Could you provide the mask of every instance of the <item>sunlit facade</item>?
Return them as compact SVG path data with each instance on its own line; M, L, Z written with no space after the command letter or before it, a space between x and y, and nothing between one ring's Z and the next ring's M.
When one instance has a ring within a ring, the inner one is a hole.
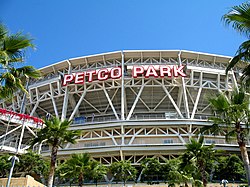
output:
M191 137L195 137L201 127L211 125L207 118L213 114L209 106L208 99L212 95L220 92L231 91L237 84L239 73L237 68L226 75L225 68L231 58L223 56L188 51L172 50L161 50L143 51L120 51L69 59L41 68L44 78L36 81L31 81L28 88L29 96L25 101L25 113L35 117L45 118L53 115L65 119L74 120L70 129L83 130L75 145L67 144L58 152L59 159L63 160L71 154L87 152L95 159L103 163L107 164L124 159L129 160L135 165L140 163L145 157L155 157L162 161L178 155L185 150L185 145ZM215 144L216 148L234 152L239 151L236 142L226 143L224 133L217 135L205 135L205 144ZM0 102L0 107L19 112L24 95L18 93L11 102ZM45 156L50 156L49 148L45 142L41 148L41 153ZM28 144L31 131L24 137ZM15 141L15 137L9 137L8 142Z

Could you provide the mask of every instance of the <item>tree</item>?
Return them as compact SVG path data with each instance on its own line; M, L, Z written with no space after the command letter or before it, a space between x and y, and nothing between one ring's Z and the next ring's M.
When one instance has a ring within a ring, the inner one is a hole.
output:
M7 177L8 174L11 167L11 164L9 160L10 156L9 154L3 154L5 155L1 155L0 158L0 177L2 178Z
M116 180L124 181L123 182L124 187L126 183L126 181L130 179L135 180L136 175L137 171L135 168L135 167L132 166L130 161L122 160L121 161L112 163L110 167L110 170Z
M226 69L226 73L227 72L231 69L238 63L241 61L244 61L249 63L250 57L250 39L249 41L250 35L250 4L249 2L245 2L238 6L233 6L231 10L226 14L222 17L222 18L226 24L227 25L231 25L233 28L235 30L241 34L245 35L248 39L248 40L242 43L239 47L236 53L236 54L230 62ZM243 73L242 80L248 84L250 83L250 65L249 65L244 68Z
M99 180L101 180L104 176L105 175L107 174L107 167L100 163L96 161L91 161L91 169L89 173L90 178L94 180L96 184L97 187L97 185Z
M41 181L41 178L43 178L47 175L48 171L48 165L47 161L42 158L41 155L37 154L33 152L27 152L19 157L19 161L16 165L14 172L16 172L13 174L21 174L21 176L30 175L36 179L37 180Z
M186 150L182 156L181 159L182 160L181 167L183 169L192 173L194 179L196 178L195 175L199 174L204 187L206 187L208 182L208 172L211 167L211 162L215 159L214 154L215 156L215 150L213 150L213 145L208 146L204 146L204 137L200 136L196 142L196 140L192 138L190 139L190 143L186 144ZM199 173L195 172L194 167L196 167L198 172Z
M84 154L73 154L70 159L69 159L61 165L59 170L60 176L68 178L72 178L76 176L77 176L78 180L78 185L81 187L82 187L84 180L84 176L88 174L91 170L91 164L90 155L86 153L82 153Z
M152 182L153 176L157 176L157 178L160 173L159 173L161 169L161 165L159 161L155 158L148 158L144 159L141 163L142 171L141 170L144 179L148 180Z
M245 176L244 165L241 159L236 155L229 155L227 156L220 156L218 160L218 164L216 166L214 174L215 179L220 180L225 179L233 181L245 181Z
M194 185L195 186L200 187L202 183L201 181L197 179L199 177L194 178L194 173L197 173L197 168L193 165L188 164L188 167L183 165L182 163L183 163L182 157L178 157L180 158L177 158L169 160L166 161L166 164L163 165L163 168L165 168L165 170L162 170L164 179L168 181L168 186L175 186L175 184L184 184L185 187L188 187L188 183L190 183Z
M10 34L9 32L3 24L0 24L0 67L1 71L0 76L0 99L7 99L11 98L16 91L20 90L23 92L27 93L25 86L26 83L29 78L33 78L37 79L41 76L39 71L32 66L25 66L21 67L20 63L24 62L25 58L25 50L29 48L34 46L31 39L27 36L23 35L22 33ZM14 66L19 66L18 69Z
M219 132L222 131L226 132L225 138L227 142L233 139L236 139L240 149L241 155L243 162L247 177L249 187L250 185L250 170L248 153L246 147L247 139L249 132L249 122L250 116L249 101L249 97L241 87L239 91L236 90L229 94L229 96L223 93L216 97L212 98L209 100L212 110L215 114L215 117L211 117L210 120L214 124L211 126L205 127L202 129L202 133L208 131L215 135Z
M44 125L45 123L45 127L41 129L37 132L37 137L34 138L31 144L31 145L35 145L37 143L42 143L45 139L47 144L51 146L51 158L49 175L48 180L48 187L52 187L53 183L53 180L56 166L57 154L59 147L62 147L63 144L68 143L72 143L72 144L76 143L76 139L79 135L81 131L75 130L68 130L69 127L72 122L67 120L61 121L59 118L53 117L51 119L45 120Z

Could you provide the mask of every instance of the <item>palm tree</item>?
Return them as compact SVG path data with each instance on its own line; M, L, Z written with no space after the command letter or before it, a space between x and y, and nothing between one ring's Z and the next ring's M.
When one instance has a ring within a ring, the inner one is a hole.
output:
M250 8L250 4L249 2L245 2L238 6L234 6L229 12L222 17L222 18L226 24L227 25L232 25L233 29L234 29L241 34L245 35L248 39L248 40L244 42L240 45L236 54L230 62L226 69L226 73L227 72L231 69L238 63L241 61L244 61L249 62L250 58ZM248 84L249 84L250 78L250 65L248 65L243 71L243 73L242 80Z
M249 123L250 117L249 100L249 96L245 94L245 92L242 88L238 91L234 91L228 96L225 94L221 94L218 96L209 100L212 108L216 116L209 119L214 123L212 126L202 128L202 133L207 131L209 131L215 135L222 131L226 132L225 138L227 142L233 139L236 139L239 146L240 150L247 176L248 184L250 187L250 172L249 159L247 150L246 145L247 141L247 137L249 133Z
M213 161L214 159L215 150L213 150L213 145L208 146L204 146L204 137L202 136L200 136L196 142L196 140L192 138L190 139L190 143L186 144L186 150L184 154L183 154L181 158L182 162L181 164L181 168L185 168L185 170L191 170L189 169L190 167L193 172L193 165L194 166L197 168L198 172L201 176L202 182L204 187L206 187L208 182L208 176L207 172L209 167Z
M137 171L135 168L135 167L132 166L130 161L122 160L121 161L112 163L110 167L110 170L113 175L113 176L116 180L120 180L123 181L123 186L125 186L126 181L130 179L136 180L135 179Z
M40 180L43 178L44 180L44 176L47 175L48 171L48 162L42 158L42 156L33 152L27 152L19 157L19 161L16 165L15 169L15 173L21 173L21 176L30 175L36 179L36 180Z
M0 178L4 178L8 176L7 175L11 167L11 164L8 159L9 159L10 155L8 154L3 154L5 155L1 155L0 158Z
M76 139L78 135L79 137L80 131L76 130L74 131L68 130L69 127L72 122L67 120L61 121L59 118L53 117L51 119L45 120L44 125L45 123L45 127L41 129L37 132L37 137L34 138L31 144L31 145L35 145L37 143L42 143L45 139L47 144L51 146L51 158L49 175L48 180L48 187L52 187L53 183L53 179L55 171L57 156L58 149L64 145L62 144L68 143L72 143L72 144L76 143Z
M0 81L0 99L6 99L11 98L14 93L19 90L23 91L23 92L27 93L25 86L26 83L29 78L33 78L37 79L41 76L39 71L32 66L26 66L20 67L21 63L26 59L24 53L26 49L34 47L30 38L26 36L21 33L13 34L9 34L9 32L3 24L0 24ZM14 67L18 65L18 68Z
M107 173L107 167L100 163L96 161L91 161L91 169L89 173L90 177L90 178L94 179L94 180L96 184L97 187L98 181L99 180L101 180Z
M149 182L147 183L152 183L153 177L153 176L157 176L157 179L160 174L161 176L160 170L161 172L161 165L157 158L147 158L145 159L141 162L141 169L142 167L141 176L142 174L145 181L145 179Z
M171 159L166 161L166 162L163 166L164 171L163 169L162 173L164 177L164 179L168 181L168 186L175 186L175 184L183 184L182 186L188 187L188 183L190 183L194 186L200 187L201 185L202 187L202 181L201 181L197 179L199 177L194 176L194 173L197 173L197 169L194 164L190 164L188 161L189 164L183 165L183 161L182 158L184 157L178 157L180 158Z
M90 155L86 153L82 153L84 154L73 154L70 159L69 159L61 165L59 170L60 176L67 178L72 178L76 176L78 177L78 185L81 187L82 187L84 180L84 176L91 172L91 164Z
M233 154L234 155L220 156L218 160L218 164L216 164L216 167L214 173L214 178L217 180L225 179L233 181L242 181L242 182L246 180L245 175L244 165L241 159L237 155Z

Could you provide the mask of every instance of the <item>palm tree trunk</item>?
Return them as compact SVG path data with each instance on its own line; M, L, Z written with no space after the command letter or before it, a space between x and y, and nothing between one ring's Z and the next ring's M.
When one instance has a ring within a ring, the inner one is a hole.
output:
M248 182L248 186L250 187L250 170L249 159L247 150L246 146L244 133L243 130L242 130L239 122L236 123L237 140L240 150L246 173L247 180Z
M83 183L83 173L80 173L78 179L78 183L79 187L82 187Z
M186 181L184 185L185 187L189 187Z
M248 186L250 186L250 170L249 159L247 150L246 146L242 145L243 146L240 146L241 155L243 160L244 166L246 173L247 180L248 182Z
M53 146L52 148L51 157L50 170L48 180L48 187L52 187L53 186L53 182L55 170L57 156L58 146Z
M203 186L206 187L208 182L207 179L207 177L205 169L202 169L201 176L202 174L202 178Z
M208 183L207 176L206 174L204 162L201 160L199 162L198 160L199 169L201 174L203 186L206 187Z

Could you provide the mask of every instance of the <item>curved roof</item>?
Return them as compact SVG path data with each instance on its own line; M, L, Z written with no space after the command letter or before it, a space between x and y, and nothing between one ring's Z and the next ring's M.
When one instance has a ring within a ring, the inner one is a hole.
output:
M76 66L84 63L89 64L91 64L95 62L100 61L115 59L120 59L123 53L125 58L139 58L144 57L142 58L153 57L158 58L163 57L167 57L167 58L171 57L176 58L180 54L182 58L196 59L213 62L218 62L227 64L231 59L232 57L213 54L198 52L183 50L126 50L122 51L117 51L86 56L73 58L64 60L50 65L42 68L40 68L41 72L45 75L50 73L54 73L60 70L64 69L68 67L69 63L73 66Z

